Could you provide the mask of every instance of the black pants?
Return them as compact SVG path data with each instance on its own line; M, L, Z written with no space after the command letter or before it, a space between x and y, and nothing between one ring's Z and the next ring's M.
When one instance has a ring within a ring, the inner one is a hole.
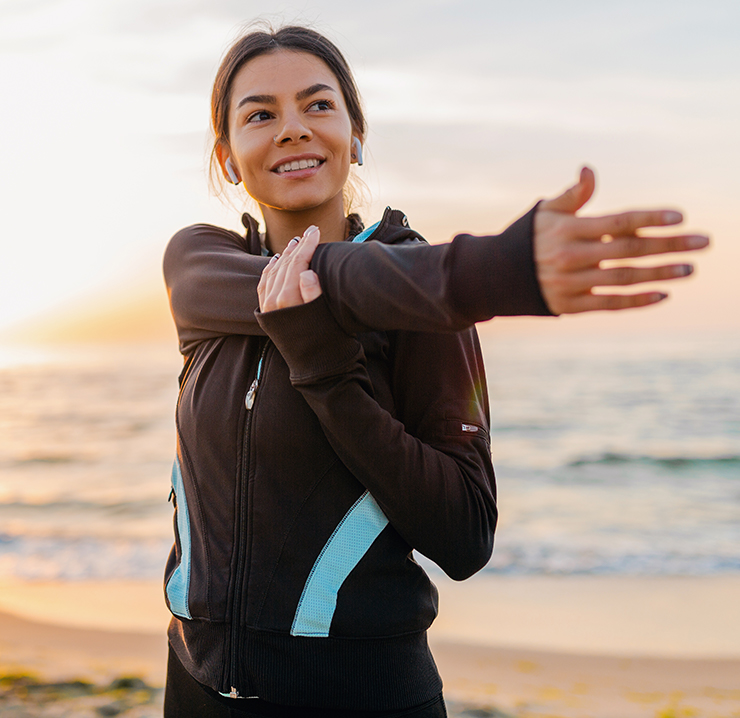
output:
M319 709L284 706L257 699L233 699L222 696L215 691L197 682L184 668L170 646L164 704L164 718L429 718L446 718L447 714L442 694L422 705L401 710L380 711Z

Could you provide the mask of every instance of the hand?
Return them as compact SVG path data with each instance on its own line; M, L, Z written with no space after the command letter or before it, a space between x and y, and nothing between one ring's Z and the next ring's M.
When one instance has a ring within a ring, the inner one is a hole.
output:
M263 271L257 288L260 311L266 312L310 302L323 293L317 276L308 266L320 239L319 227L312 226L307 229L302 238L294 238L287 246L282 255L274 255Z
M581 171L579 182L555 199L542 202L538 207L534 222L534 252L537 274L543 296L550 310L556 314L603 310L618 310L654 304L666 298L666 293L648 292L629 295L608 295L592 293L596 287L624 285L680 278L693 273L693 266L689 264L668 265L655 267L628 267L600 268L603 260L622 259L699 249L708 246L709 237L697 235L676 235L665 237L650 237L639 234L640 228L675 225L683 221L681 213L669 210L635 211L590 218L576 217L576 213L592 196L595 186L594 172L585 166Z

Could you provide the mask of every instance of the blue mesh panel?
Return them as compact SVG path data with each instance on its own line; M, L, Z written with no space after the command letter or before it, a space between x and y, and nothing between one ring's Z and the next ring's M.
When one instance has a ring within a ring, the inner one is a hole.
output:
M189 610L188 599L190 576L191 547L189 517L186 498L179 461L176 459L173 466L172 475L172 485L176 499L176 511L177 527L181 550L181 561L174 571L166 585L166 592L172 613L178 616L190 619L191 615Z
M388 520L372 496L366 491L349 510L335 530L316 561L305 585L296 613L291 631L291 635L327 637L336 607L338 591L350 573L357 565L387 524Z

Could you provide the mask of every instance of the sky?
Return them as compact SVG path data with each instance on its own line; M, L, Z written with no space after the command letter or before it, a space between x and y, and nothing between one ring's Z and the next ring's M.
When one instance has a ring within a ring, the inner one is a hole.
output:
M711 233L714 247L696 259L697 276L670 288L672 300L659 307L605 320L603 313L568 325L584 331L608 321L612 327L737 330L740 326L740 295L736 273L740 258L735 207L740 190L740 5L735 0L681 1L520 0L378 0L371 5L331 0L272 3L239 0L0 0L0 80L3 91L0 176L3 228L0 270L0 328L104 303L112 297L163 297L160 260L168 238L182 226L203 221L238 228L244 197L232 191L231 207L209 193L206 175L210 86L222 53L251 20L310 23L338 43L355 70L369 120L365 166L357 173L367 183L370 199L360 211L370 224L388 204L404 210L415 228L433 242L448 241L456 232L493 233L500 231L541 197L555 196L573 181L584 162L597 170L597 194L586 210L591 214L635 207L680 207L686 212L687 228Z

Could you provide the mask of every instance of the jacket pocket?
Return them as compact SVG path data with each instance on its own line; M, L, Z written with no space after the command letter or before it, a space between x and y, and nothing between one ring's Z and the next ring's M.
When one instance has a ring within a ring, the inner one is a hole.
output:
M172 471L172 494L174 498L175 514L175 545L169 558L165 590L166 599L170 610L174 615L184 618L190 619L189 595L191 567L191 545L190 524L187 503L179 460L176 457Z

